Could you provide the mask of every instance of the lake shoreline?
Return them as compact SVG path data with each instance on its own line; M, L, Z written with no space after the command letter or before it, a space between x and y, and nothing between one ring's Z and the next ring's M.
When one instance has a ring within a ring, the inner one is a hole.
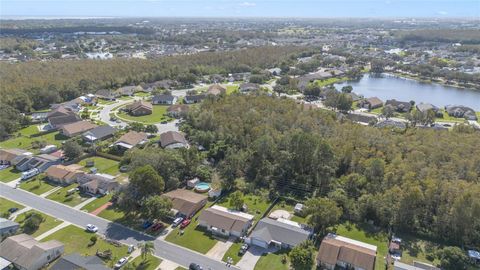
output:
M423 83L427 83L436 84L449 87L453 87L466 90L476 91L480 92L480 88L474 88L466 87L456 84L448 84L442 80L438 81L426 80L422 79L417 76L403 73L404 72L397 72L391 71L389 72L384 72L381 74L386 74L394 76L400 78L415 80L415 81Z

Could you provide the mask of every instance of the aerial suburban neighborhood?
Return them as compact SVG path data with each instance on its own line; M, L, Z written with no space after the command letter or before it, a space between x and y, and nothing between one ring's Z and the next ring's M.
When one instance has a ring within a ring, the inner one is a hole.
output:
M196 1L98 1L99 8L119 4L108 13L52 18L37 14L16 18L13 9L37 13L49 7L60 14L87 4L79 0L63 11L63 3L47 0L44 5L31 3L39 10L22 9L24 2L9 1L0 15L0 270L103 270L108 269L277 270L346 269L363 270L480 270L480 15L472 1L460 0L457 8L471 7L456 15L445 12L433 14L419 2L416 14L403 2L358 1L369 7L342 8L353 1L324 2L324 7L314 1L267 1L247 2L210 0ZM228 18L209 13L224 5L233 15ZM341 15L309 13L326 7L341 11ZM133 8L118 15L122 5ZM441 5L455 5L454 1L444 1ZM182 15L175 7L190 11Z

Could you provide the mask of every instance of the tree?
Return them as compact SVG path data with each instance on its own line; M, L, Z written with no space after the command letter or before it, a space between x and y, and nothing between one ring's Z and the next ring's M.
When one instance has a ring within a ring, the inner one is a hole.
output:
M74 159L79 157L83 153L83 149L82 146L75 141L71 140L69 140L63 145L64 155L69 159Z
M229 206L236 210L241 210L244 204L244 196L242 192L240 191L236 191L231 194L230 193Z
M150 241L146 241L146 242L139 243L138 246L140 250L143 261L141 262L143 263L145 262L148 255L153 254L155 250L154 243Z
M143 200L150 196L160 194L164 191L165 185L163 178L149 165L145 165L137 168L130 173L129 180L129 188L125 191L132 195L132 197L138 200Z
M170 214L172 206L172 201L169 199L158 195L154 195L147 198L143 204L141 209L141 213L144 218L148 220L161 219L165 218L166 217Z
M40 214L36 212L30 212L25 214L25 219L23 223L23 230L27 233L32 233L36 231L44 220L43 216Z
M351 108L353 102L350 96L344 93L339 93L335 90L331 91L329 91L326 96L324 103L326 106L331 107L340 111L345 112L349 111Z
M150 133L157 133L158 131L158 127L155 125L147 125L145 128L145 132Z
M468 265L468 258L463 250L457 247L455 247L449 246L442 249L437 252L437 257L439 258L440 262L440 266L442 269L449 270L459 270L466 269Z
M394 108L391 104L388 104L382 108L382 115L387 119L393 116L394 116L395 109Z
M315 230L321 232L319 233L324 234L327 228L336 224L342 214L342 209L338 207L335 202L327 198L310 198L306 203L306 207L307 221L309 225L313 226Z
M353 91L353 87L350 85L346 85L348 86L343 86L341 90L343 93L351 93Z
M145 130L145 126L141 123L137 122L131 122L130 124L129 122L128 129L135 131L140 132L141 132Z
M312 269L313 261L313 256L312 249L314 248L310 241L306 241L294 247L289 253L289 255L292 267L296 270L308 270Z

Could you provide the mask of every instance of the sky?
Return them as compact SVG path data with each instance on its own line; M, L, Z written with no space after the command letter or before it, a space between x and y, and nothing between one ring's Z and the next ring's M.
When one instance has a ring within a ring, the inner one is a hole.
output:
M382 18L393 17L428 17L451 18L480 18L480 0L0 0L0 18L25 17L142 17L304 17L308 18L353 17L378 17Z

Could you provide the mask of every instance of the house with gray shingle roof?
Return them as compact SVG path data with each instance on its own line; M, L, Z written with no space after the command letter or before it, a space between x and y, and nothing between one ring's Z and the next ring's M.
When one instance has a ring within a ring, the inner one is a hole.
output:
M255 228L246 242L259 247L266 248L270 246L274 246L282 248L291 248L311 238L313 234L313 230L305 225L292 221L281 218L277 219L263 218L257 224Z

